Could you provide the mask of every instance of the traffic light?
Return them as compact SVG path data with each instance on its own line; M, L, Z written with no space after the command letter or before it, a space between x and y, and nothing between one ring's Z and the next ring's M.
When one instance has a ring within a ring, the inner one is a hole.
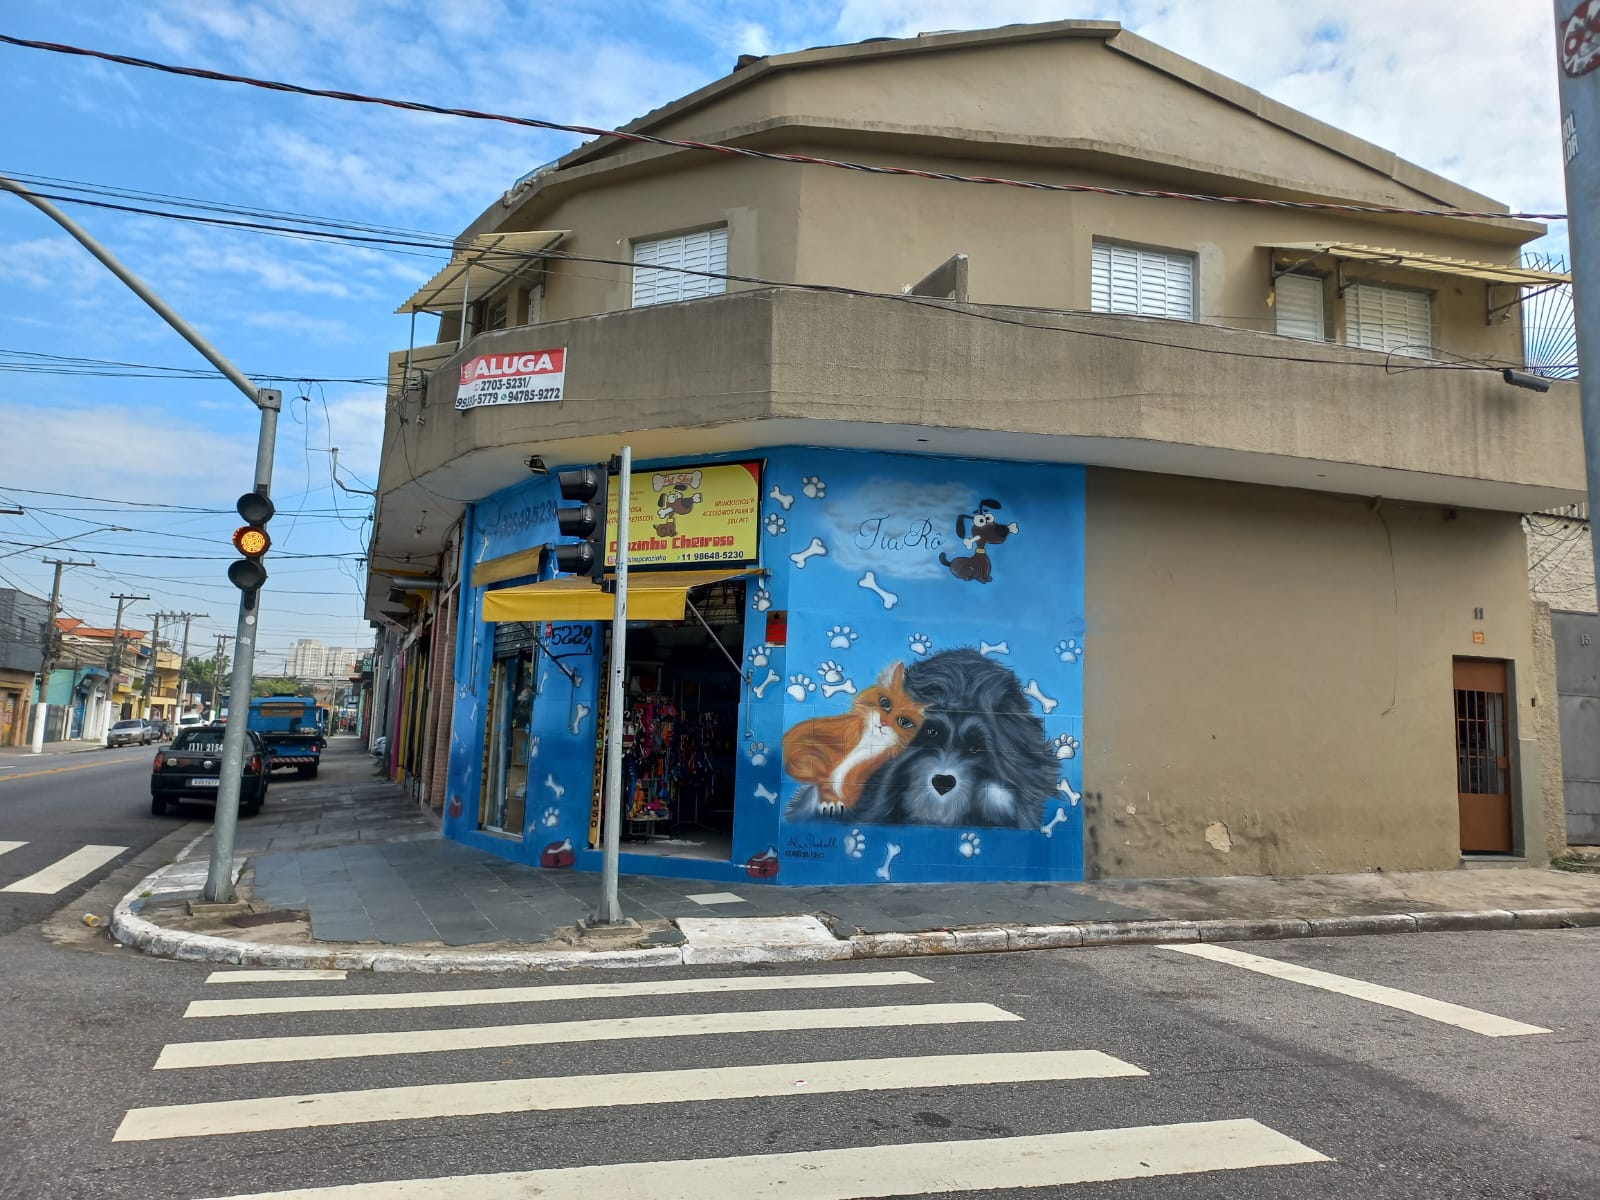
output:
M562 500L577 502L577 506L557 509L557 520L560 535L583 540L558 546L554 550L555 565L560 572L590 576L597 583L604 584L607 546L608 470L605 464L558 471L557 478Z
M236 508L246 524L236 529L232 537L233 546L245 557L230 564L227 572L230 582L247 594L254 594L267 580L267 572L260 560L271 546L271 539L264 527L276 511L270 499L264 493L252 492L239 497Z

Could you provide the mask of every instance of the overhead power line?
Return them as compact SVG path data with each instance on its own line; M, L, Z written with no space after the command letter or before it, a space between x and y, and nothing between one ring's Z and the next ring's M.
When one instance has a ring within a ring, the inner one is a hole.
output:
M982 309L942 299L829 284L810 283L652 263L651 270L795 291L886 300L927 307L956 316L1048 332L1056 332L1087 338L1142 345L1212 357L1251 359L1382 370L1389 374L1412 370L1500 372L1504 366L1521 367L1521 363L1435 363L1407 358L1403 366L1393 364L1393 353L1383 361L1338 359L1274 352L1260 353L1205 346L1185 345L1164 339L1143 337L1101 329L1071 328L1039 322L1037 315L1098 318L1108 314L1078 310L1036 307L1016 308L1016 312L1033 314L1035 320ZM258 222L174 212L52 193L17 191L61 202L169 219L293 236L303 234L310 239L337 242L347 241L380 248L394 244L447 249L454 245L355 233L346 234L325 230L298 230ZM519 251L496 248L496 258L581 263L632 269L638 265L631 260L572 254L555 250Z
M589 137L798 165L808 165L880 175L918 178L941 182L1008 187L1038 191L1350 213L1355 214L1432 216L1487 220L1523 219L1540 220L1567 220L1565 213L1483 212L1280 199L1049 182L984 175L970 175L761 150L745 147L503 114L296 84L173 64L71 45L0 34L0 43L55 53L89 58L169 74L318 98L582 135Z
M132 363L75 356L62 356L24 350L0 349L0 372L69 376L92 376L122 378L144 378L195 381L212 381L223 378L220 372L198 368ZM319 377L280 372L250 371L252 377L266 380L305 383L338 383L380 385L385 381L380 377Z

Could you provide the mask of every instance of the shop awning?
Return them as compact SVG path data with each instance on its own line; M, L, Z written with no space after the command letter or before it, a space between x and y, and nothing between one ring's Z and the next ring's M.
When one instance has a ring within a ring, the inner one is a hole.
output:
M1323 255L1336 259L1367 262L1401 268L1474 279L1493 284L1530 287L1542 287L1570 281L1570 274L1520 266L1495 264L1398 249L1355 244L1313 243L1272 243L1267 248L1306 260Z
M566 576L551 581L490 591L483 598L483 621L488 622L529 621L595 621L612 619L615 599L586 577ZM685 620L687 592L697 587L759 572L756 568L629 573L628 610L629 620Z
M439 313L463 308L464 299L468 303L492 290L505 278L513 277L541 263L529 255L551 248L567 234L566 229L482 235L455 254L447 265L395 311L401 314L420 312ZM482 279L465 280L468 273L481 271Z

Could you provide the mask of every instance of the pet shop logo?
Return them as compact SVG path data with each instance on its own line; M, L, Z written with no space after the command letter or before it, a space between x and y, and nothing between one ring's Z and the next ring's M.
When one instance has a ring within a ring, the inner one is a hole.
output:
M932 518L897 519L891 514L879 514L863 520L854 539L855 545L863 551L899 552L904 551L935 551L946 544L946 538Z
M699 470L686 471L657 473L652 476L652 490L659 493L668 489L693 491L701 488L703 473Z

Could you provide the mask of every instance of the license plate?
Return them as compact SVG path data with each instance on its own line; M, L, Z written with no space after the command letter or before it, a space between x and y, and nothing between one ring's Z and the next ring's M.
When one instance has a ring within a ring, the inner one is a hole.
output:
M219 787L220 781L218 778L203 777L205 778L191 778L188 782L190 787L198 787L202 788L213 787Z

